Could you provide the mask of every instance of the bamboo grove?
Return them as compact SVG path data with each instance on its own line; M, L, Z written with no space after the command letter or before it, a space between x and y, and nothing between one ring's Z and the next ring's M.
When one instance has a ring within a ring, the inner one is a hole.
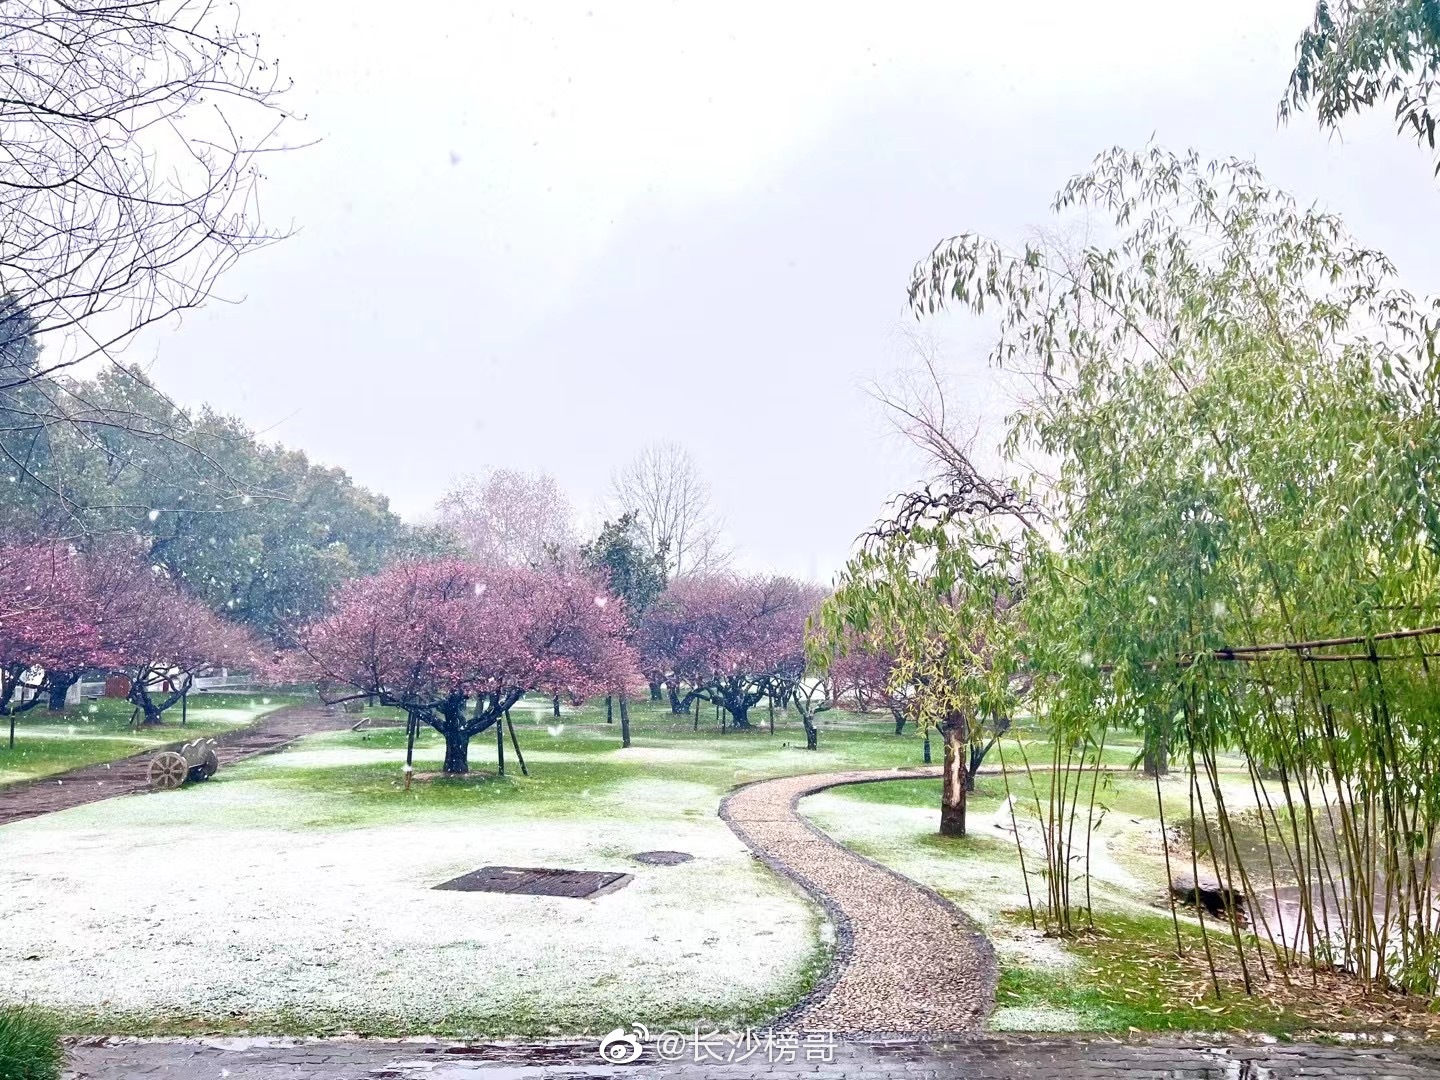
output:
M1168 870L1223 882L1224 913L1174 913L1177 948L1181 919L1198 919L1207 953L1219 935L1235 946L1246 982L1337 968L1375 986L1434 996L1440 983L1440 899L1436 895L1440 784L1440 630L1436 308L1407 294L1387 258L1358 244L1337 219L1275 190L1245 161L1207 162L1150 148L1106 153L1058 194L1053 210L1087 230L1040 235L1015 250L971 234L944 241L917 267L909 295L917 315L967 308L997 328L992 361L1017 394L1003 449L1017 476L987 489L1004 499L956 498L981 482L954 442L918 513L912 496L850 564L823 619L832 646L842 626L878 630L951 689L940 706L982 724L1009 710L1043 732L1046 760L1033 760L1020 739L1002 761L1012 801L1038 822L1038 842L1018 843L1036 921L1067 934L1090 920L1090 839L1103 797L1107 738L1141 735L1149 764L1171 763L1185 791L1183 820L1163 820Z

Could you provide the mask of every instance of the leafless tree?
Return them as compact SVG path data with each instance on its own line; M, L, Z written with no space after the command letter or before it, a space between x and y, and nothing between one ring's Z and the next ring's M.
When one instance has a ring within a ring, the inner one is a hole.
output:
M280 147L284 86L255 37L238 29L234 4L205 0L6 0L0 13L0 289L33 321L44 352L31 376L51 373L123 343L145 326L205 301L217 278L239 256L280 237L259 224L257 197L261 156Z
M723 523L713 510L709 485L703 478L689 453L677 443L663 442L645 447L627 466L613 474L613 496L622 511L634 514L652 553L664 559L668 578L723 570L729 562L729 552L723 547L720 536Z
M261 225L257 198L263 155L283 148L285 82L261 51L258 37L239 29L235 4L208 0L6 0L0 7L0 417L7 444L4 464L15 473L30 475L29 456L9 448L44 444L46 431L59 422L82 432L132 426L124 415L97 416L55 375L97 355L115 364L114 354L143 328L206 302L218 277L242 255L284 235ZM146 436L184 441L184 433L146 430ZM31 477L48 488L53 480Z
M437 506L438 519L477 560L490 565L538 567L546 563L569 558L577 546L571 503L552 475L497 468L484 474L464 476L454 483Z
M949 406L938 345L926 338L911 334L908 338L916 363L889 388L874 384L872 394L884 408L895 430L924 454L933 474L930 481L917 490L902 494L894 500L894 514L867 536L880 540L891 531L906 531L920 524L935 524L954 517L978 514L1009 519L1028 532L1038 531L1044 519L1039 503L1007 481L990 475L975 463L976 432L967 432Z

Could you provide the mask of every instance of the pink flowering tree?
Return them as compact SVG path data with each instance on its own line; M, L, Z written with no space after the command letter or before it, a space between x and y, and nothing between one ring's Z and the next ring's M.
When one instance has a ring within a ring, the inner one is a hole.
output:
M657 604L657 617L645 639L650 649L662 642L669 653L667 669L691 688L680 701L683 708L695 700L706 700L724 707L738 729L750 728L749 711L766 697L784 700L805 673L805 622L821 598L821 590L784 577L723 574L676 580Z
M828 671L835 684L835 695L851 704L858 712L868 712L879 706L888 711L895 722L895 735L903 734L907 723L918 723L917 693L915 687L905 679L894 654L872 635L862 635L850 629L845 635L828 667Z
M495 726L525 693L541 689L577 700L627 687L636 679L636 657L626 641L627 626L622 606L589 576L556 568L484 566L458 559L401 562L376 575L348 583L333 597L331 613L311 624L301 636L301 649L324 697L332 701L365 696L404 710L413 721L430 725L446 739L445 773L467 773L469 740Z
M154 585L155 574L132 544L116 541L82 552L66 553L67 572L73 584L66 597L72 619L86 624L93 630L67 648L50 650L44 669L43 686L50 711L63 711L69 689L88 672L118 670L126 661L119 648L129 637L130 627L142 602L141 593Z
M264 658L259 647L245 629L218 616L201 601L181 589L161 573L138 562L133 576L124 581L127 591L114 620L104 626L105 647L113 669L125 671L131 681L127 698L142 714L145 725L162 724L163 714L188 694L196 679L222 667L264 668Z
M84 587L73 553L59 545L35 544L0 547L0 715L11 715L11 743L14 735L13 715L43 701L39 679L27 688L38 692L24 703L16 698L27 672L53 669L59 666L91 663L102 646L94 623L88 616Z

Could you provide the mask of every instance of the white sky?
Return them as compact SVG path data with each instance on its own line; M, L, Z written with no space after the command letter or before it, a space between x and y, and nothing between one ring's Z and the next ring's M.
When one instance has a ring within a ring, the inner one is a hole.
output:
M1440 275L1427 221L1437 198L1426 154L1395 136L1385 114L1349 127L1343 144L1304 119L1278 130L1274 113L1313 0L1052 2L908 4L495 3L438 0L410 12L366 0L242 0L242 17L295 82L296 139L319 138L317 146L267 161L266 220L300 232L241 263L220 285L226 298L134 347L167 391L192 404L207 401L387 494L401 514L423 518L454 475L495 465L552 471L583 507L605 496L611 472L648 441L671 438L688 446L709 478L744 564L827 579L891 494L916 479L918 463L890 432L864 385L904 365L905 288L911 266L941 238L965 230L1011 238L1046 219L1049 195L1104 147L1145 143L1254 157L1272 180L1344 214L1361 238L1393 255L1415 291L1431 291ZM950 318L929 328L946 340L962 402L993 437L1004 408L984 363L984 330Z

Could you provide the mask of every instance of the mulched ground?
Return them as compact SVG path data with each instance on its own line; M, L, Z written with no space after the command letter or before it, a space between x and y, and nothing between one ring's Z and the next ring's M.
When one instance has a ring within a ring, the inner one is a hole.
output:
M788 777L751 784L732 793L721 806L721 815L746 844L773 869L797 882L825 906L840 934L836 969L807 999L780 1021L785 1026L841 1032L952 1033L979 1028L993 1006L997 973L994 953L987 939L959 909L932 891L842 847L801 818L795 807L801 797L833 786L881 780L937 777L938 767L904 770L860 771Z
M151 759L162 750L176 748L188 739L184 727L173 727L177 742L167 747L155 747L124 759L0 787L0 825L126 794L148 791L148 769ZM221 768L244 758L275 750L310 733L349 727L355 722L339 710L317 705L298 705L280 709L251 724L212 737L216 739Z

